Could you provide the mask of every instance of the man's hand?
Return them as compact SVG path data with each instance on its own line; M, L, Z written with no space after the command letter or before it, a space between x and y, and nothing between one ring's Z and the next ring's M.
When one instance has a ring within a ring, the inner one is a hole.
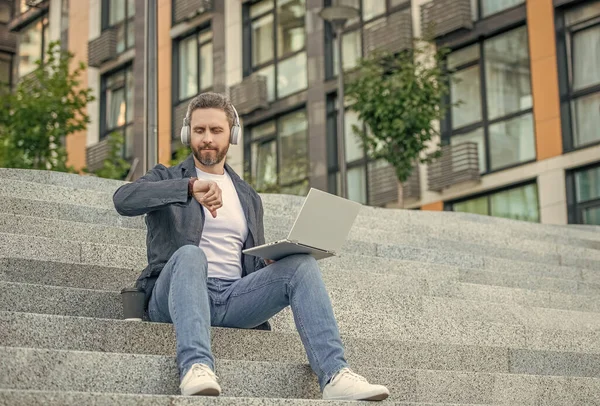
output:
M222 191L216 182L203 180L198 179L198 180L194 182L193 189L193 196L198 202L209 210L215 219L217 216L217 209L222 208Z
M276 262L275 260L268 259L264 259L265 263L268 265L270 265Z

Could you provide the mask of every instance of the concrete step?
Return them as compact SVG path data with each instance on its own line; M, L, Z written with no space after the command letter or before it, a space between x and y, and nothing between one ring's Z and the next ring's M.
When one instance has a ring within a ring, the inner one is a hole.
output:
M459 269L438 267L428 268L414 262L402 261L389 261L387 267L392 269L389 273L381 272L385 264L373 261L373 268L378 272L348 272L350 265L360 260L348 256L323 261L322 266L324 282L328 288L343 288L364 291L388 291L400 294L433 296L437 295L464 299L538 307L589 312L600 312L600 299L588 296L562 294L558 292L540 291L458 282L441 283L447 279L458 279ZM137 269L95 266L95 265L11 258L0 258L0 280L7 282L16 282L99 290L120 291L123 287L132 285L141 272Z
M78 406L83 405L106 406L191 406L195 405L230 406L245 405L254 406L351 406L372 405L372 402L340 401L326 401L314 399L295 399L273 398L268 399L261 398L220 396L215 398L211 397L186 397L175 395L154 395L111 393L93 393L69 391L41 391L19 390L0 390L0 400L5 400L7 405L16 406L30 406L34 405L57 406ZM455 403L433 403L385 401L384 405L413 406L459 406ZM481 405L461 403L460 406L482 406Z
M399 320L416 318L453 320L459 322L470 322L499 323L552 330L593 331L600 331L600 318L597 313L521 306L520 305L468 300L450 297L418 296L403 288L381 290L375 293L371 290L333 287L327 287L335 311L350 315L354 312L358 314L365 312L368 307L377 313ZM4 297L0 299L0 310L8 311L13 310L23 312L44 313L118 319L122 318L120 291L110 291L70 288L35 284L26 284L0 281ZM294 327L293 320L287 319L284 323L289 327Z
M368 292L380 291L401 294L423 296L445 296L464 299L538 307L589 312L600 312L600 297L596 298L588 295L571 295L554 292L457 282L459 275L458 268L442 267L425 267L420 264L408 261L372 260L372 266L378 272L349 272L352 266L360 265L361 258L346 257L327 259L322 264L323 278L327 288L342 288ZM140 273L138 269L107 267L93 265L14 258L0 258L0 280L4 281L101 290L118 291L124 287L133 285ZM389 269L386 273L384 267Z
M146 230L144 217L127 217L121 216L112 208L101 208L57 202L50 202L42 200L13 197L0 196L0 213L26 216L30 216L35 218L52 219L69 221L95 225L101 225Z
M361 210L359 218L364 217L371 222L379 222L383 221L434 226L438 229L450 226L453 228L455 222L467 228L473 226L481 230L509 229L513 237L520 238L526 237L536 239L554 240L567 238L586 239L593 241L595 248L600 248L600 237L598 233L580 228L564 229L537 224L509 220L484 216L477 216L464 213L439 213L383 209L364 206ZM43 197L38 192L40 183L27 182L10 179L0 179L0 196L18 197L56 202L76 204L113 209L112 198L112 189L110 193L74 188L69 186L61 186L49 185L45 187ZM295 216L303 201L303 197L295 196L266 194L262 196L266 213Z
M9 180L13 180L51 185L65 187L71 187L80 189L93 190L106 193L113 193L119 187L127 182L116 180L102 178L90 175L83 175L52 171L27 169L0 168L0 181Z
M502 307L492 303L486 305L475 302L463 315L456 314L451 308L459 307L456 301L447 300L451 304L444 308L443 299L424 301L420 310L418 299L407 296L407 301L398 307L381 310L371 305L342 305L345 299L337 299L334 295L333 303L337 321L341 332L347 335L372 339L398 339L412 341L441 342L465 345L505 346L554 351L590 352L595 353L600 352L600 332L595 321L589 321L598 319L597 314L582 313L581 321L571 321L564 325L558 321L581 313L546 309L536 309L540 317L548 318L547 312L557 319L532 322L519 321L516 315L497 310ZM88 290L6 282L0 282L0 310L5 311L116 319L123 319L119 292ZM274 331L297 331L291 311L288 307L271 319ZM485 316L483 320L477 319L489 308L496 313Z
M359 368L376 366L380 368L392 368L541 375L600 377L600 354L530 350L518 348L454 345L442 343L410 342L395 340L368 340L350 336L342 336L346 357L351 366ZM172 324L88 318L12 312L0 312L0 322L3 346L12 347L155 355L175 355L176 341ZM211 346L215 357L230 360L288 362L307 363L305 352L297 332L273 332L212 327Z
M70 221L0 213L0 229L5 230L9 233L52 238L62 238L76 241L100 243L137 247L146 247L146 231L141 229L134 229L93 224ZM349 236L349 243L362 241L369 243L383 241L427 249L435 246L439 252L463 252L481 256L497 257L551 265L557 265L563 260L557 254L541 253L524 251L508 248L503 249L490 245L473 244L436 239L411 234L403 236L355 227ZM267 241L272 241L285 238L292 223L280 226L286 218L267 219L265 221L265 233ZM600 259L600 251L593 251Z
M4 361L5 366L0 373L0 385L2 389L57 391L85 391L109 393L150 394L177 395L179 379L174 357L165 356L48 350L0 347L0 355ZM390 400L409 402L433 402L515 404L556 405L591 405L600 401L600 378L537 376L513 374L476 373L449 371L412 370L380 368L356 368L355 370L371 381L386 385L391 391ZM233 397L295 398L316 399L321 398L315 376L306 364L221 360L216 361L216 372L219 377L224 396Z
M514 272L498 272L497 262L488 258L455 254L453 258L448 258L433 250L399 247L392 247L388 251L389 257L373 256L374 246L367 243L357 243L353 250L349 247L347 251L363 255L352 255L344 254L330 260L322 261L321 267L336 267L352 272L362 272L376 270L380 273L394 273L406 267L418 270L429 269L435 270L429 274L441 273L441 279L448 279L448 275L456 280L494 285L546 290L574 294L599 295L600 285L576 280L540 277L539 273L519 274L520 269L528 270L529 263L503 260L502 264L508 264L504 269L510 269ZM102 266L137 269L141 271L147 264L145 248L140 248L59 240L48 238L0 233L0 250L7 257L25 258L52 261L90 264ZM379 245L377 254L382 254ZM457 273L457 269L462 269L462 273Z

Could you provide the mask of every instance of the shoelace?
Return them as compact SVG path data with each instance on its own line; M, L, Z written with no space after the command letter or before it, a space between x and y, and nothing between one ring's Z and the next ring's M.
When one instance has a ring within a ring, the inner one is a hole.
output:
M356 381L363 382L367 382L367 379L362 376L355 373L351 370L349 368L345 368L341 370L332 378L332 382L334 386L339 380L342 376L347 376L352 379Z
M211 376L212 377L216 380L218 380L219 379L209 367L197 364L194 364L192 367L193 372L197 377L201 377L205 375Z

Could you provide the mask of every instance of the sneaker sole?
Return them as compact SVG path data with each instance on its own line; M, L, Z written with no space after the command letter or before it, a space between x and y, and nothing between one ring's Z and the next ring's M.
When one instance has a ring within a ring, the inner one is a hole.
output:
M356 395L352 396L328 398L322 400L337 400L341 401L352 400L377 401L381 401L386 399L389 397L389 393L384 392L384 394L378 391L372 394L368 393L361 394L360 397L356 397Z
M219 396L221 392L220 388L210 387L204 387L200 386L198 387L194 387L187 389L186 387L186 392L182 391L182 396Z

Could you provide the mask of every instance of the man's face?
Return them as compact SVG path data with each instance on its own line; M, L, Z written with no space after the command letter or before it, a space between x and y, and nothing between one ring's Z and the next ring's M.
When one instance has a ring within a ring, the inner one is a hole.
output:
M190 122L191 132L191 148L194 155L201 164L207 166L213 166L223 161L227 154L229 147L230 129L226 114L222 109L211 108L205 109L197 109L193 111Z

